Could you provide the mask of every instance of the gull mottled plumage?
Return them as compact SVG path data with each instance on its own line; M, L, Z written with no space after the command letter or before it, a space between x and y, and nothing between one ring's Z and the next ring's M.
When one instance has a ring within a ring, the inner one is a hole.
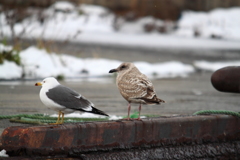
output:
M133 63L126 62L121 64L118 68L110 70L109 73L117 72L118 74L117 73L116 83L120 92L124 99L128 100L128 120L131 108L131 103L138 103L139 105L139 114L138 119L140 119L141 105L144 104L158 104L165 103L165 101L158 98L155 92L152 82L148 79L146 75L142 74L138 69Z
M45 78L42 82L38 82L34 85L37 86L42 86L42 87L40 91L40 98L43 104L47 106L49 108L58 112L58 119L56 123L54 124L62 124L64 121L64 113L71 113L75 111L80 111L92 113L102 115L108 116L107 114L102 111L95 108L94 109L94 104L87 99L85 97L73 90L60 84L54 77L47 77L49 78ZM60 117L61 115L61 119L60 121Z

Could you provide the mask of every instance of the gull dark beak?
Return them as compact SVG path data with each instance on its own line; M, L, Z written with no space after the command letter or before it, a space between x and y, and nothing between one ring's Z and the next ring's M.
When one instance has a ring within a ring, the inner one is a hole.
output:
M117 70L115 69L113 69L108 72L110 73L117 72Z

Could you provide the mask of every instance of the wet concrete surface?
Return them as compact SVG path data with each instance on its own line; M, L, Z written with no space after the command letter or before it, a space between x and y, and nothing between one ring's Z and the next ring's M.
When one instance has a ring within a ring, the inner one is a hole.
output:
M198 72L190 75L186 78L160 79L152 80L156 90L158 97L168 102L159 106L157 105L144 105L142 108L142 115L146 115L149 114L162 116L167 115L188 115L200 110L224 110L239 111L240 102L239 101L239 94L235 93L225 93L215 90L212 85L210 80L212 73L208 72ZM236 51L194 51L180 51L176 50L168 51L165 49L161 51L157 51L133 49L118 49L103 47L76 46L72 46L72 54L84 58L89 57L117 59L123 61L145 61L153 63L175 60L190 64L195 60L201 60L203 59L212 61L240 59L240 52ZM40 101L39 96L40 87L34 86L35 81L21 82L0 82L0 115L10 115L22 113L32 114L35 113L42 113L53 114L55 112L46 108ZM121 96L117 88L113 76L99 81L88 81L87 79L70 81L61 81L62 84L75 90L93 102L97 108L111 115L120 115L125 116L127 113L127 103ZM24 124L11 123L7 120L0 120L0 133L8 126L22 125ZM59 47L59 52L70 53L71 45L69 48L65 47L63 48ZM132 104L132 113L138 110L138 105ZM80 49L77 51L77 47Z

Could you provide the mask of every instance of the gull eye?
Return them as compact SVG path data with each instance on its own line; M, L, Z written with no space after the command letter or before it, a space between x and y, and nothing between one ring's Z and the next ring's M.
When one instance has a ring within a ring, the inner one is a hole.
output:
M124 65L120 67L122 68L120 69L123 69L127 67Z
M45 81L42 82L45 83Z

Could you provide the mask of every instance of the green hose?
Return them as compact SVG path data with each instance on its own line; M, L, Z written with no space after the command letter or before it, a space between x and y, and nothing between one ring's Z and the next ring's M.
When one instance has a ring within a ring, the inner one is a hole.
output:
M3 119L10 119L10 122L20 123L33 124L44 124L55 123L57 121L57 117L51 117L47 115L41 114L17 114L15 115L0 115L0 120ZM95 121L108 120L108 118L78 118L74 117L70 118L69 117L65 117L64 119L64 123L73 123L80 122L91 121Z
M50 117L49 115L39 114L17 114L15 115L0 115L0 120L3 119L10 119L10 122L20 123L33 124L44 124L55 123L57 119L57 117ZM198 111L193 114L194 115L214 114L219 114L230 115L235 116L240 118L240 113L238 112L223 110L201 110L203 111ZM69 117L65 117L64 119L64 123L73 123L91 121L97 121L108 120L108 118L78 118L74 117L70 118ZM131 118L133 118L132 116Z
M223 110L201 110L203 111L198 111L193 114L193 115L197 115L210 114L219 114L230 115L235 116L240 118L240 113L238 112Z

